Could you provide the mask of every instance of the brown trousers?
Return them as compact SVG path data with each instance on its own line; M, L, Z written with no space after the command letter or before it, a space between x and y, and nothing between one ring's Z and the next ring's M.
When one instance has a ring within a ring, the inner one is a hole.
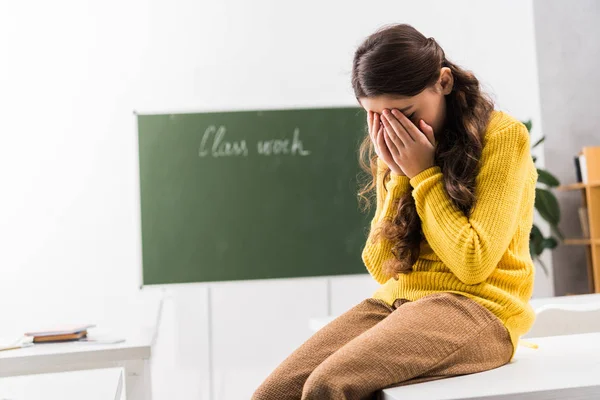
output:
M487 309L467 297L450 293L436 293L412 302L398 298L391 307L381 300L367 298L338 317L313 335L282 362L259 387L252 396L252 400L306 400L310 399L355 400L379 398L379 391L384 388L489 370L503 365L510 361L513 348L508 332L500 320Z

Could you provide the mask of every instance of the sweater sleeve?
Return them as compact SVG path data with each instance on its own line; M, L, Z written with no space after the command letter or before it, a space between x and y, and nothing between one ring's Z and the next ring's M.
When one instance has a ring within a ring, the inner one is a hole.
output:
M480 168L477 176L475 189L476 201L468 217L453 204L445 189L442 173L438 165L427 169L410 179L410 184L414 187L413 194L425 237L432 249L449 269L465 284L474 285L485 281L495 269L508 247L517 228L519 216L518 210L529 175L532 161L529 145L529 135L524 125L516 122L489 134L482 151Z
M380 240L375 242L374 233L378 223L385 219L391 220L395 214L397 207L397 201L406 193L410 190L410 185L408 177L390 172L388 179L384 181L385 174L388 168L383 161L377 158L376 195L376 209L375 214L370 224L370 232L364 248L362 252L362 259L367 269L371 275L377 282L381 284L385 283L388 279L382 272L382 266L384 261L393 256L391 252L391 243L386 240Z

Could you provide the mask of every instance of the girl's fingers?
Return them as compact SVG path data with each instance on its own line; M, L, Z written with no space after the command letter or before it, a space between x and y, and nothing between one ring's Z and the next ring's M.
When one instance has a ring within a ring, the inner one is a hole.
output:
M371 112L369 112L368 119L367 118L368 126L368 132L371 139L372 141L374 137L374 121L375 123L373 116Z
M368 125L368 133L370 138L373 143L375 143L375 139L376 131L374 125L374 115L375 114L370 111L368 111L367 121Z
M392 113L398 121L404 128L407 133L412 139L416 141L422 133L413 123L412 121L397 109L392 109Z
M378 145L381 158L387 163L388 163L393 160L390 150L387 145L385 141L385 136L386 136L384 128L382 127L379 133L378 138Z
M381 119L388 122L384 122L385 126L386 137L389 139L389 146L393 147L394 152L400 153L404 149L405 145L401 139L397 134L394 127L389 123L389 120L384 117ZM389 149L392 150L392 148Z
M378 147L376 142L377 138L377 133L373 133L370 137L371 141L373 145L374 150L378 157L379 157L379 152Z
M388 125L387 131L387 135L397 150L398 152L402 151L405 147L406 146L402 139L399 136L394 128ZM402 129L401 126L400 129Z
M382 129L381 122L380 124L379 118L375 113L374 115L374 119L372 129L372 134L371 138L373 143L375 147L376 153L379 154L378 146L377 135L380 129Z
M391 126L390 128L388 124L388 127L384 129L385 138L385 142L390 151L391 154L398 153L402 150L404 146L403 147L402 143L398 137L397 139L395 132L393 132Z
M435 136L433 130L434 129L423 120L421 119L419 123L420 126L419 126L421 130L431 144L431 145L436 146Z
M388 113L386 116L384 113L383 121L386 128L391 139L393 139L396 146L400 149L408 145L412 142L412 138L406 131L403 127L397 120L394 116Z
M376 133L377 133L380 128L380 122L378 117L374 115L374 119L372 128L373 136L374 137Z
M392 159L395 163L397 157L398 151L395 145L391 140L390 135L389 135L386 130L383 134L385 143L387 148L390 155L391 161Z
M377 151L378 151L381 158L385 157L387 162L388 160L389 162L390 152L385 143L383 136L385 132L385 129L382 124L379 128L379 131L377 131Z

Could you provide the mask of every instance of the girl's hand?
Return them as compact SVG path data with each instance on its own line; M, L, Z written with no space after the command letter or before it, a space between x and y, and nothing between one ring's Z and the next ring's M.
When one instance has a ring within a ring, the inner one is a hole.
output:
M423 120L419 121L420 130L402 113L396 109L389 110L385 109L381 118L385 128L384 139L395 163L411 178L434 165L435 148L436 144L433 129Z
M402 169L396 164L388 147L384 139L384 128L380 121L381 117L376 113L368 110L368 127L370 138L374 145L375 151L378 157L383 160L386 165L390 168L390 170L398 175L405 175Z

